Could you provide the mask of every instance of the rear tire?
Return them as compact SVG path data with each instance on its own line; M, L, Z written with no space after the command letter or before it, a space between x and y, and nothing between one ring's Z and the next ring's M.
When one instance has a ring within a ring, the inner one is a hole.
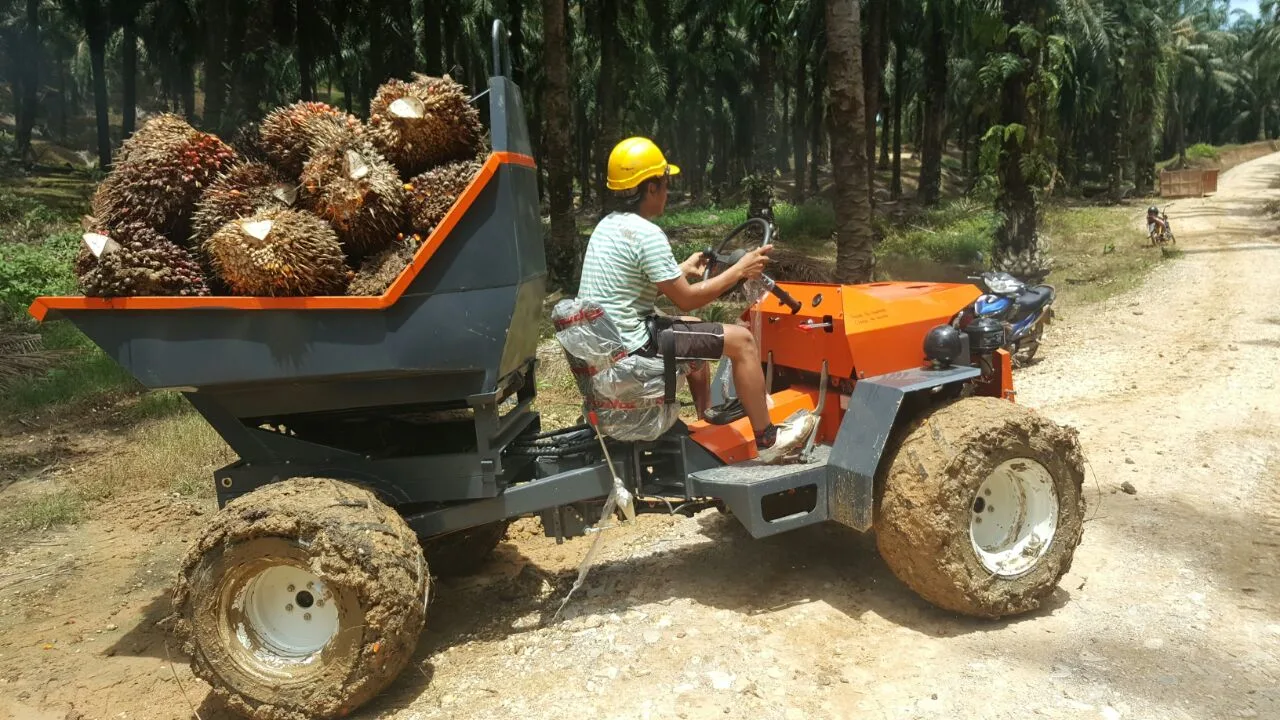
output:
M1060 426L1006 400L973 397L937 409L910 429L889 466L876 516L877 543L882 556L896 576L926 600L942 608L971 616L994 618L1035 610L1050 595L1068 569L1081 538L1084 516L1083 461L1075 431Z
M423 542L423 548L433 573L440 577L454 577L472 574L480 568L496 547L506 537L509 521L502 520L466 530L430 538Z
M212 685L213 693L235 712L259 720L326 719L344 717L386 687L411 658L424 623L429 574L415 534L398 514L365 489L330 479L304 478L272 484L229 502L186 556L174 598L178 619L176 630L191 658L192 672Z

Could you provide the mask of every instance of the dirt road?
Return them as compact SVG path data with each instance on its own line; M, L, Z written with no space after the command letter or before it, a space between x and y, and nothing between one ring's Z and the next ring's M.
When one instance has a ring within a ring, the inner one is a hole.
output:
M357 717L414 720L430 718L750 718L760 720L808 718L1280 718L1280 306L1280 234L1260 206L1280 194L1279 153L1239 167L1223 176L1216 198L1174 203L1169 210L1184 257L1165 264L1140 289L1096 307L1064 309L1039 362L1016 377L1021 401L1079 429L1091 469L1087 482L1090 519L1074 567L1046 608L1029 617L998 623L964 620L931 608L895 580L875 554L873 539L827 526L754 542L731 521L711 511L691 520L652 516L606 535L604 561L558 621L550 622L561 595L544 579L572 568L587 550L587 540L556 546L522 523L482 576L438 585L417 659L391 689ZM223 717L164 633L171 573L208 510L165 497L113 507L77 530L54 533L0 552L0 718L148 718ZM1142 242L1136 216L1134 233L1115 242Z

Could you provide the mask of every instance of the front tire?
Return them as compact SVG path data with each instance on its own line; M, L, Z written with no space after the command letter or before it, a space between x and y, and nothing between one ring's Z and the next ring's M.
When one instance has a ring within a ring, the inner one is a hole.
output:
M1008 401L977 397L963 399L934 411L911 428L888 467L876 516L877 545L884 560L897 577L930 603L962 614L990 618L1021 614L1038 608L1068 570L1084 529L1083 462L1076 433Z
M344 717L392 682L412 655L425 620L429 573L416 537L402 518L368 491L336 480L307 478L272 484L227 503L186 557L174 599L178 620L176 630L190 656L193 672L211 685L215 695L234 711L256 720L326 719Z

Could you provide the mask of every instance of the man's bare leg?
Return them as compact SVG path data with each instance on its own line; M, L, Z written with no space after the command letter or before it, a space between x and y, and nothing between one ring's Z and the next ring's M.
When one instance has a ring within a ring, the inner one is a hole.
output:
M697 413L699 419L705 419L707 411L710 407L711 401L711 377L708 364L702 361L696 369L690 371L686 376Z
M771 425L766 397L765 380L758 348L752 333L746 328L738 325L725 325L725 356L732 361L734 381L739 400L750 419L754 431L758 434L765 431Z

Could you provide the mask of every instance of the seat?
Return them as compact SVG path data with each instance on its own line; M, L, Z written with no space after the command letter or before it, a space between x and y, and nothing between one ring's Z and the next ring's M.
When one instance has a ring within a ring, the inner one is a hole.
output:
M673 398L686 368L681 367L675 376L677 387L669 391L666 380L666 369L662 358L647 358L628 354L617 327L598 303L578 299L565 299L557 303L551 312L557 339L565 353L579 389L583 396L585 414L595 413L598 431L607 436L624 442L647 442L657 440L678 421L679 405Z
M1015 308L1013 322L1017 323L1039 312L1054 299L1054 291L1050 286L1041 285L1026 289L1015 300Z

